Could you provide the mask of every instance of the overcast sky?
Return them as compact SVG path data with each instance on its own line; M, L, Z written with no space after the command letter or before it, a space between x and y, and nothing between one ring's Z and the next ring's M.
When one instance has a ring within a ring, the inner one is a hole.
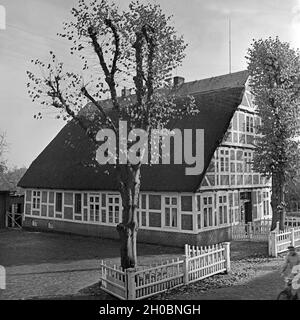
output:
M39 110L40 106L33 104L27 95L26 84L26 72L30 67L30 59L35 58L48 58L49 51L53 49L61 60L66 61L69 67L78 66L76 60L70 60L69 51L69 43L57 38L56 33L62 31L62 22L68 19L72 7L77 4L77 0L0 0L0 4L6 8L6 30L0 29L0 131L5 131L9 145L9 151L7 155L9 166L28 166L57 134L64 124L61 120L56 120L54 111L46 111L46 118L38 121L33 119L33 115ZM186 41L189 45L183 67L177 70L177 75L185 77L186 81L195 80L227 73L229 69L228 54L228 17L231 16L232 42L232 71L239 71L247 68L244 56L253 39L264 38L278 35L282 41L289 41L293 47L300 47L300 0L294 0L188 0L151 0L159 3L167 14L173 14L175 27L179 33L184 35ZM129 0L120 0L122 9L128 4Z

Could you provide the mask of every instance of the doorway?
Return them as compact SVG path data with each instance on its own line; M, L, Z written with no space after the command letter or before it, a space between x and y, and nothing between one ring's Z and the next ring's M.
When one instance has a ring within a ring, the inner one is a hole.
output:
M252 213L252 205L251 192L241 192L240 195L240 205L241 221L247 224L248 222L252 222L253 218Z

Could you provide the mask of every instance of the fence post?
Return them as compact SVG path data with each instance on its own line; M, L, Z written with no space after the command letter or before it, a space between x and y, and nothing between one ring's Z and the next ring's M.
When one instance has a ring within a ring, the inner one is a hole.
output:
M295 246L295 239L294 228L291 228L290 233L291 231L291 246Z
M272 256L272 235L271 237L272 233L273 232L269 232L268 237L268 255L271 256Z
M279 232L280 228L279 230L279 221L277 221L276 224L276 230L275 228L276 232Z
M250 222L249 221L247 225L248 227L248 236L250 240L252 237L252 223Z
M187 254L183 256L183 280L184 284L188 284L189 282L189 259Z
M126 272L125 270L127 280L126 283L127 288L126 289L126 300L135 300L136 298L136 293L135 276L135 269L133 268L128 268L130 269L126 269Z
M185 256L189 256L189 252L190 250L189 249L189 245L187 244L185 244Z
M272 231L271 234L270 238L271 242L271 256L276 257L277 257L278 253L277 252L277 235L276 231Z
M226 242L223 244L225 251L224 249L225 265L226 269L226 273L229 273L231 269L230 260L230 242Z

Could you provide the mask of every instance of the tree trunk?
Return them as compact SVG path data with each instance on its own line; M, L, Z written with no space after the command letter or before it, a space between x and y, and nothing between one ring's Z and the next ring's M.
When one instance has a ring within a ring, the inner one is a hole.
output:
M271 204L273 216L272 215L272 220L271 231L275 229L278 221L279 223L279 228L280 230L284 230L285 220L285 182L284 175L281 173L276 172L272 174L272 187Z
M122 201L123 208L122 215L122 222L117 226L117 230L119 234L120 238L121 245L120 249L121 259L121 266L124 270L130 268L135 268L137 265L137 250L136 246L137 238L138 225L137 216L137 211L139 198L140 186L140 167L138 166L128 165L121 168L121 174L119 179L120 185L120 190Z

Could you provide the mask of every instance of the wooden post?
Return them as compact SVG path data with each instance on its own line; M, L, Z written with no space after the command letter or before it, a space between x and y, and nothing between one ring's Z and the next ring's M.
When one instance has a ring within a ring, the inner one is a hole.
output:
M189 282L189 259L187 255L184 255L183 258L183 280L184 284L188 284Z
M185 244L185 256L189 256L189 252L190 250L189 249L189 245L187 244Z
M225 263L226 269L226 273L229 273L231 269L230 260L230 242L226 242L223 244L225 251L224 250Z
M278 232L279 234L279 229L280 231L279 226L279 221L277 221L276 226L276 230L275 228L276 232Z
M136 298L136 293L135 276L135 270L134 268L130 268L125 270L127 279L126 284L126 300L135 300Z
M272 256L272 235L271 237L272 233L270 232L269 231L268 238L268 255L271 256Z
M252 223L250 222L249 221L247 225L248 229L248 238L251 239L252 237Z
M277 235L276 231L272 231L270 236L271 248L271 256L276 257L277 257L278 253L277 252Z
M290 230L291 234L291 246L295 246L295 239L294 228L291 228L291 232Z

